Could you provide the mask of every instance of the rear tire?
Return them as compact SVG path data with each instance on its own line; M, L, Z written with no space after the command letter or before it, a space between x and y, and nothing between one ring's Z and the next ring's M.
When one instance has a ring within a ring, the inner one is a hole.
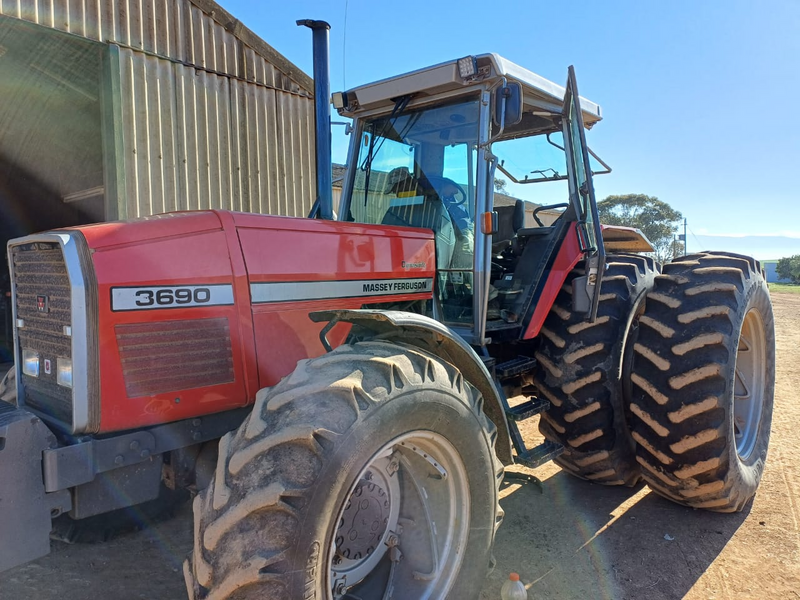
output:
M774 322L770 297L758 262L748 257L724 253L705 253L681 257L664 267L664 275L657 277L654 291L649 296L634 354L631 404L632 434L637 443L636 454L649 487L659 494L682 505L724 512L740 511L755 494L762 475L767 454L773 408L775 352Z
M626 425L624 387L625 376L626 340L635 324L634 315L643 309L644 296L652 287L658 267L652 259L636 255L613 255L608 257L608 267L603 279L597 320L590 324L584 315L572 312L571 281L584 272L582 264L570 274L541 330L537 356L539 368L535 383L542 396L550 401L551 407L541 416L539 428L546 439L564 444L565 452L554 461L568 472L583 479L608 485L633 485L641 478L634 454L634 446Z
M190 598L288 600L297 598L340 599L347 591L364 600L381 600L391 579L395 600L427 598L477 598L490 566L495 531L503 517L497 501L504 469L494 455L495 427L482 412L482 398L454 367L420 350L385 342L360 342L299 363L296 371L272 388L259 391L253 411L237 431L221 438L218 467L210 486L194 500L195 547L183 569ZM404 557L393 569L386 534L399 526L399 548ZM331 588L345 576L352 577L334 594ZM360 522L374 524L375 530L358 530ZM437 523L433 530L425 514L431 514ZM431 558L435 543L439 559Z

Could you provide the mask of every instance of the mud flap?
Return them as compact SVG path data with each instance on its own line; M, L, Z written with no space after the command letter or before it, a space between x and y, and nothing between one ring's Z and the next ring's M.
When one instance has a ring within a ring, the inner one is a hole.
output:
M0 401L0 568L1 572L48 554L50 549L49 537L52 517L71 508L70 492L66 491L49 494L45 492L42 465L42 451L56 446L56 439L46 425L34 414Z

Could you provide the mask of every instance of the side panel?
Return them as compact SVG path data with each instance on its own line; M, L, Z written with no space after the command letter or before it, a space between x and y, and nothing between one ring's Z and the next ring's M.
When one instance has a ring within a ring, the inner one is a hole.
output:
M576 226L573 222L569 227L551 268L547 274L547 279L537 302L530 322L524 334L522 339L530 339L537 336L553 304L569 273L582 258L582 253L580 249L576 232Z
M298 360L325 352L318 336L323 326L309 320L309 313L319 309L360 308L366 305L431 299L435 270L433 233L414 229L379 227L215 211L171 214L129 223L114 223L80 228L89 246L98 284L101 433L174 421L223 411L251 403L260 387L272 385L294 369ZM342 323L327 335L331 345L343 343L351 326Z
M101 433L177 420L243 405L247 402L244 372L245 355L241 350L243 329L233 303L238 302L227 239L219 218L213 211L164 215L144 220L103 224L80 228L90 248L98 285ZM184 303L183 294L196 295L201 302ZM189 290L180 292L180 304L175 297L176 290Z
M430 232L404 228L373 227L346 223L270 218L239 214L235 215L238 234L247 267L251 292L253 321L258 361L259 386L273 385L294 369L298 360L323 354L325 350L318 337L324 324L312 323L307 315L312 311L344 308L357 309L366 305L429 299L432 295L435 261L433 237ZM345 340L351 326L343 323L336 326L327 336L331 345L336 346Z
M92 256L98 280L101 390L101 431L117 430L183 419L196 415L225 410L246 404L243 340L236 303L249 302L249 298L236 292L226 236L218 221L216 230L208 230L98 249ZM188 304L179 304L175 295L188 297Z

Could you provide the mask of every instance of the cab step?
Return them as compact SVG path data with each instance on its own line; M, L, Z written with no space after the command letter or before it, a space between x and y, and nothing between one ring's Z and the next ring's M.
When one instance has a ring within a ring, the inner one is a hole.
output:
M552 460L564 452L565 449L563 445L557 442L549 441L545 442L515 457L515 462L531 469L536 468L547 462Z
M519 422L546 411L550 408L550 402L546 399L540 399L534 397L527 401L516 406L510 407L506 410L506 415L510 420Z
M532 370L536 365L536 361L534 358L523 356L519 356L519 357L506 361L495 366L497 377L502 380L507 379Z

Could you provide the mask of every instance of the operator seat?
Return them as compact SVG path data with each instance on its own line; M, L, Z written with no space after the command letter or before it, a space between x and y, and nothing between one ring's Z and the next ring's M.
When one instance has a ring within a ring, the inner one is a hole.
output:
M499 206L494 209L498 216L498 231L492 235L492 249L493 255L498 255L510 245L515 237L518 231L524 227L525 216L524 203L521 199L516 199L514 206Z
M438 197L427 196L420 202L396 206L390 206L383 219L382 224L387 225L426 228L438 231L441 223L441 218L444 207L441 201Z
M424 196L423 201L417 203L390 207L380 223L387 225L424 228L433 230L435 234L435 240L437 269L441 270L451 268L451 263L455 249L457 239L454 226L439 196Z

